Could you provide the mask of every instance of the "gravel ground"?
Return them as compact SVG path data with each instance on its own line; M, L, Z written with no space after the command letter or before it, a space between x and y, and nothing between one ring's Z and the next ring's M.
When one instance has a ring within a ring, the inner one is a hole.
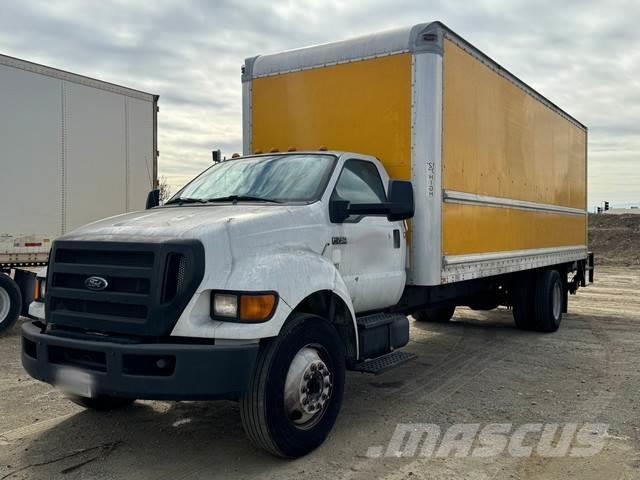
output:
M453 322L445 325L412 325L412 340L408 349L419 356L413 361L377 377L350 372L342 412L328 442L307 457L293 461L279 460L254 449L244 437L235 402L140 402L122 411L103 414L81 410L49 386L32 380L21 368L19 357L20 340L18 327L0 339L0 478L131 479L234 478L313 479L317 478L390 479L447 478L562 478L601 479L640 478L640 425L637 396L640 386L640 269L600 267L595 284L571 297L570 310L559 332L547 335L514 330L509 310L477 312L459 307ZM398 423L434 423L444 430L455 423L512 423L514 427L537 422L609 423L603 451L587 458L532 456L518 459L506 451L490 458L448 456L444 457L370 458L370 447L387 446Z

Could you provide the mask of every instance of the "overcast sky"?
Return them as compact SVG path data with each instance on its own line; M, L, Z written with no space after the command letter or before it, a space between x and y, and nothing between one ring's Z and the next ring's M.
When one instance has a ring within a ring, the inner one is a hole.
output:
M0 52L160 95L159 134L159 169L175 189L210 164L212 148L221 148L225 155L241 151L241 96L240 67L245 57L346 38L371 32L433 20L442 21L589 127L589 208L606 199L615 204L640 204L640 1L573 1L569 0L483 1L370 1L306 0L300 1L252 0L52 1L0 0Z

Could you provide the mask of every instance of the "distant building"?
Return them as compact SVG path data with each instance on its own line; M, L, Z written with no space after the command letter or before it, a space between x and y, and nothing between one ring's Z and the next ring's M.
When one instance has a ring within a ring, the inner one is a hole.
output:
M640 207L638 206L632 206L628 208L610 208L610 209L603 212L601 213L608 214L615 214L619 215L624 214L640 214Z

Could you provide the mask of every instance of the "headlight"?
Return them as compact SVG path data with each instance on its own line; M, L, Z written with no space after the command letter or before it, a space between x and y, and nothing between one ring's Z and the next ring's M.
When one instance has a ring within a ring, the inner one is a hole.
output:
M214 296L213 315L222 317L237 318L238 302L238 298L236 295L228 294L215 294Z
M270 319L276 307L278 296L273 292L247 293L241 293L215 292L212 293L211 308L211 317L218 320L226 321L249 322L261 322Z

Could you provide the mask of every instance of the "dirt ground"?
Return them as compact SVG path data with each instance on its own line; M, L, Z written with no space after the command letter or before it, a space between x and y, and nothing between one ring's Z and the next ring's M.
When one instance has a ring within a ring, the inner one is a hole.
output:
M594 252L597 263L604 265L635 266L640 266L640 214L627 214L623 215L611 214L601 214L597 215L591 214L589 218L589 248Z
M277 459L254 449L244 436L235 402L139 402L123 411L99 414L73 405L51 387L31 379L21 368L19 327L0 340L0 478L130 479L243 478L291 479L348 478L355 479L488 478L640 478L640 420L637 394L640 390L640 269L602 267L597 273L596 282L570 299L570 310L557 334L542 334L515 330L508 309L480 312L459 308L453 322L443 325L412 324L410 349L418 359L382 375L348 374L344 405L336 426L325 444L307 457L293 461ZM398 423L433 423L443 428L456 423L511 423L515 425L542 422L609 423L604 449L594 456L547 458L535 454L527 458L515 458L506 451L492 458L449 457L369 458L370 447L387 446Z

